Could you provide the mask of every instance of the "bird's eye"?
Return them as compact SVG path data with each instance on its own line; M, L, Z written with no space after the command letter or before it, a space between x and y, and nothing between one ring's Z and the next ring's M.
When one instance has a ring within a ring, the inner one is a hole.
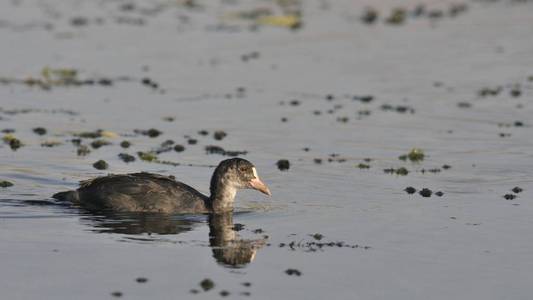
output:
M245 171L246 173L246 168L244 167L240 167L239 170L244 173Z

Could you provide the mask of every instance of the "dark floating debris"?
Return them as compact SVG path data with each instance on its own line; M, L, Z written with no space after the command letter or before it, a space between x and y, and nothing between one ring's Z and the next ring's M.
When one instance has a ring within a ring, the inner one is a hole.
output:
M432 191L430 189L424 188L423 189L419 191L419 194L423 197L431 197L432 193Z
M485 87L479 90L478 92L478 96L482 97L495 96L500 95L498 94L502 91L502 87L500 86L498 87L493 88L489 87Z
M382 111L394 111L400 113L404 113L408 112L412 114L416 113L415 112L415 109L409 106L402 105L394 106L387 104L385 104L380 107Z
M281 159L276 163L279 170L284 171L288 170L290 167L290 162L286 159Z
M222 147L213 145L209 145L205 147L205 150L207 154L218 154L225 155L226 152Z
M348 123L349 121L349 117L344 116L342 117L337 117L337 122L342 123Z
M206 130L201 130L197 132L199 133L197 134L204 136L206 136L210 133Z
M99 160L93 164L93 167L98 170L103 170L108 169L108 163L103 160Z
M301 102L298 100L294 99L292 100L288 103L292 106L299 106Z
M219 292L220 296L222 297L226 297L230 295L230 292L226 291L227 290L223 290Z
M70 19L70 24L73 26L79 27L88 25L89 21L86 17L78 16L79 17L74 17Z
M313 161L315 164L322 164L322 159L320 158L314 158Z
M369 169L370 167L370 165L369 164L361 163L360 163L356 166L360 169Z
M520 97L522 93L520 89L518 88L514 88L510 91L510 95L515 98Z
M439 168L434 168L430 169L421 169L420 172L424 174L424 173L428 172L429 173L434 173L432 174L440 173L442 170Z
M94 141L90 144L93 149L99 149L100 147L109 145L112 144L108 141L100 139Z
M129 154L125 153L120 153L119 155L118 153L118 157L124 162L127 163L135 161L135 157Z
M141 78L141 83L146 86L150 87L154 89L158 89L159 88L159 84L153 81L152 79L146 77L142 79Z
M119 291L114 291L116 292L112 292L111 295L114 297L119 298L123 296L123 293Z
M513 194L506 194L502 197L504 197L504 199L509 200L514 200L517 196Z
M167 140L162 143L161 144L157 149L153 150L156 154L159 154L172 151L173 150L173 146L175 142L172 140Z
M49 147L49 148L57 146L62 145L62 143L58 141L45 141L41 143L41 146L44 147Z
M215 140L220 140L224 139L227 135L227 133L223 131L215 131L213 135Z
M152 129L144 130L136 129L133 131L137 134L145 135L146 136L150 136L148 137L153 138L157 137L162 134L162 132L154 128L150 128Z
M226 150L219 146L213 145L209 145L205 147L205 150L207 154L218 154L233 157L241 155L245 155L249 152L245 151L234 151Z
M13 186L14 184L8 181L2 180L0 180L0 186L1 188L5 188Z
M522 192L523 190L523 189L517 186L513 188L512 191L512 192L517 193L517 194Z
M408 186L410 187L406 187L404 190L405 192L409 194L413 194L416 193L416 189L414 187Z
M89 138L94 139L99 138L103 136L104 130L100 129L99 129L95 131L82 132L74 133L73 135L77 137L84 138Z
M136 282L139 283L144 283L148 282L148 279L144 277L138 277L137 279L136 277Z
M472 104L468 102L461 102L457 103L457 106L460 108L471 108L472 106Z
M129 141L125 140L121 142L120 145L122 148L126 149L130 147L131 145L131 143Z
M33 128L33 132L36 134L40 135L44 135L48 132L47 131L45 128L41 127L35 127L37 128Z
M315 240L322 240L323 236L324 237L323 235L319 233L316 233L311 235Z
M372 8L367 8L361 17L361 21L366 24L373 24L377 21L378 17L379 16L378 11Z
M290 268L286 270L285 273L290 276L301 276L302 274L299 270L295 269L292 269Z
M374 96L370 95L364 95L360 96L356 95L352 97L353 100L362 102L363 103L369 103L373 101L374 100Z
M287 249L292 251L301 250L305 252L311 252L322 251L326 248L346 248L367 250L372 248L370 246L366 246L355 244L348 244L342 241L337 241L335 242L331 241L327 241L321 242L315 238L315 234L309 236L313 236L313 241L306 241L302 240L298 241L292 241L288 243L281 243L278 245L280 249L281 248L287 247ZM323 235L320 234L319 238L323 239Z
M97 81L99 85L104 86L111 86L113 85L113 81L110 79L106 78L102 78Z
M441 197L445 194L441 191L437 191L435 194L436 196Z
M178 152L182 152L186 149L185 148L183 145L177 144L173 147L174 151Z
M80 156L84 156L88 155L91 151L89 147L85 145L80 145L77 149L77 155Z
M250 282L243 282L242 285L246 287L251 287L252 283Z
M397 175L404 176L408 175L409 172L405 167L401 167L397 169L392 168L384 169L384 172L388 174L395 174Z
M201 288L205 291L208 291L214 288L215 286L215 284L211 279L207 278L203 280L200 283Z
M242 231L245 227L245 225L238 223L236 223L234 224L232 229L237 232L240 231Z
M187 142L189 145L193 145L197 144L198 141L196 139L190 138L187 140Z
M442 169L447 170L451 168L451 166L446 164L442 166Z

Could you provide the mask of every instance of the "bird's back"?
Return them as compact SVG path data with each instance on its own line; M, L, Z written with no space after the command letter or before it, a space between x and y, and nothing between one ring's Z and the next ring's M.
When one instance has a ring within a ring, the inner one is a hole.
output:
M193 188L170 177L149 173L132 173L134 174L114 175L110 175L96 178L80 182L80 187L77 191L77 197L81 205L91 210L111 209L115 211L144 212L181 213L202 213L208 211L206 205L208 198Z

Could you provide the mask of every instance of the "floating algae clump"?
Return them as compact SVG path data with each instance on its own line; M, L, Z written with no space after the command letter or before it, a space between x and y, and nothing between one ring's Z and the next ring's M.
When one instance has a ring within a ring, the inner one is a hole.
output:
M2 139L5 143L9 145L12 150L15 151L19 148L23 146L24 144L12 134L9 133L5 135L4 136Z
M141 160L150 162L157 161L157 155L155 153L151 152L137 152L138 155Z
M0 180L0 187L5 188L13 186L13 183L9 182L10 181Z
M399 156L399 159L405 161L408 159L409 160L413 162L419 162L423 160L424 160L425 156L424 151L418 148L413 148L409 153Z

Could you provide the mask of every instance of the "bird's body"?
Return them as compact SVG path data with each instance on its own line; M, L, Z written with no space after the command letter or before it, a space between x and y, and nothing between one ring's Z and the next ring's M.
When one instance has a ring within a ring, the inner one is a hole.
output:
M233 210L233 201L237 190L243 188L254 188L270 195L268 188L260 181L252 164L245 159L236 159L229 159L221 162L213 174L211 181L211 196L204 195L187 184L177 181L172 177L149 173L138 173L104 176L80 182L80 186L77 190L57 193L52 197L59 200L71 202L82 206L90 210L108 210L124 212L192 213L198 213L221 212Z

